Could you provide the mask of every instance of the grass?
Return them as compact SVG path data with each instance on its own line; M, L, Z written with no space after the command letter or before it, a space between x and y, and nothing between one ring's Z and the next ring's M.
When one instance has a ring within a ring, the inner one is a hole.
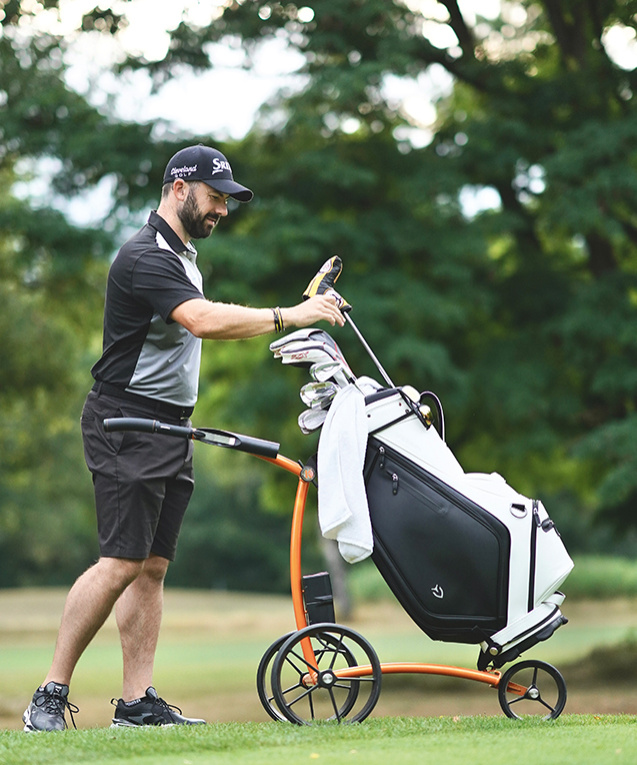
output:
M74 763L144 765L196 765L227 762L236 765L315 762L411 765L415 763L498 765L522 757L551 765L625 763L637 761L636 718L624 713L637 713L634 682L637 678L637 603L632 591L631 563L588 559L575 565L590 581L580 592L597 597L606 590L599 580L611 576L613 599L583 600L572 586L563 609L571 622L522 658L539 658L557 665L566 678L570 694L566 711L557 721L512 721L502 716L495 692L481 685L446 678L405 676L384 677L381 698L371 717L360 725L297 727L270 721L257 700L254 681L256 665L270 642L293 628L290 597L168 590L155 679L161 694L184 707L184 713L204 717L214 723L194 729L110 730L109 696L118 694L121 659L115 626L111 619L83 656L73 681L72 700L80 706L79 730L56 734L25 735L21 732L20 715L50 661L65 590L0 590L0 728L0 765ZM414 625L391 596L382 595L359 605L348 624L369 639L382 661L419 661L475 667L476 647L432 642ZM378 587L378 583L362 570L359 582Z
M228 723L185 729L115 730L105 729L48 734L27 735L16 732L0 732L0 764L5 765L45 762L49 765L110 765L135 763L139 765L200 765L204 764L261 765L325 762L334 765L360 763L367 765L385 765L390 762L406 765L425 765L443 762L447 765L508 765L517 759L554 765L632 765L637 759L637 723L634 717L617 716L567 715L551 723L536 720L512 721L501 717L377 718L358 725L322 725L300 728L279 723Z

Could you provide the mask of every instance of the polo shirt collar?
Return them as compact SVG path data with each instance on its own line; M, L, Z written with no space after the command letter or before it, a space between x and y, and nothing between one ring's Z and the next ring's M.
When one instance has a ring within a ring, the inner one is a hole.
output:
M150 214L147 224L156 229L163 237L174 252L185 256L190 260L194 262L197 255L197 251L191 243L185 244L165 220L154 210Z

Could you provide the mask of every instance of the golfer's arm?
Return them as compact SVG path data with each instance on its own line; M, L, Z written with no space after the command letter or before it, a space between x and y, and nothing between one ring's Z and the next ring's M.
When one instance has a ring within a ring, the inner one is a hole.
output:
M197 337L211 339L239 339L253 337L275 331L274 313L272 308L256 308L210 301L203 298L195 298L186 301L175 308L170 317L181 324ZM343 327L344 319L335 299L327 295L316 295L294 306L280 308L284 329L309 326L318 321L326 321L333 326L337 324Z
M254 337L274 331L274 315L271 308L256 308L224 303L215 302L195 298L184 302L175 308L171 314L171 318L181 324L195 336L207 339L237 339ZM288 309L282 309L283 313Z

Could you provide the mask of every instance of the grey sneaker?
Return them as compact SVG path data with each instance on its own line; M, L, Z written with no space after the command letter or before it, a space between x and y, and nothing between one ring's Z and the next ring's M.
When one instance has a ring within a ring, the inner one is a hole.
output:
M23 715L24 732L55 731L65 730L68 726L65 717L65 709L69 710L73 727L76 727L73 714L79 712L79 708L68 702L69 686L53 682L49 682L46 686L38 688L34 694L32 700Z
M112 699L111 703L116 706L116 710L111 727L165 726L180 725L193 725L206 724L204 719L189 718L182 716L180 708L168 704L160 697L152 686L147 689L144 697L130 702L125 702L121 699Z

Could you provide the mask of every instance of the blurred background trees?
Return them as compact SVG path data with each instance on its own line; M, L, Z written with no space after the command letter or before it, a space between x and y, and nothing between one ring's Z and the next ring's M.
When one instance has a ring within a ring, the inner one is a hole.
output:
M637 218L636 1L506 2L481 17L478 3L428 0L327 0L307 5L258 0L212 5L207 19L183 16L162 55L152 59L121 48L111 62L111 82L122 91L142 82L159 94L187 71L208 72L225 49L251 72L273 40L295 62L294 82L267 99L248 133L237 139L176 128L170 103L165 121L123 118L109 97L70 86L69 69L80 39L118 43L136 0L87 7L72 36L56 33L57 2L0 1L0 293L3 302L0 318L0 586L68 581L94 557L91 480L83 464L78 419L101 340L102 297L109 259L157 202L163 169L172 151L199 140L219 146L230 158L238 178L257 192L252 204L236 208L213 237L198 244L208 297L260 305L293 304L322 261L337 252L345 263L338 287L353 305L356 322L396 382L436 390L446 409L449 442L467 470L500 471L519 491L544 499L572 551L634 551L637 490ZM198 486L173 577L174 583L254 589L285 583L285 534L293 492L289 478L245 458L198 447ZM267 337L247 342L206 344L196 421L280 440L284 454L303 459L316 450L317 436L301 436L296 425L302 371L281 368L269 355ZM378 374L348 327L332 332L357 374ZM71 205L81 200L102 210L98 223L78 224ZM202 89L201 99L214 102L215 94Z

